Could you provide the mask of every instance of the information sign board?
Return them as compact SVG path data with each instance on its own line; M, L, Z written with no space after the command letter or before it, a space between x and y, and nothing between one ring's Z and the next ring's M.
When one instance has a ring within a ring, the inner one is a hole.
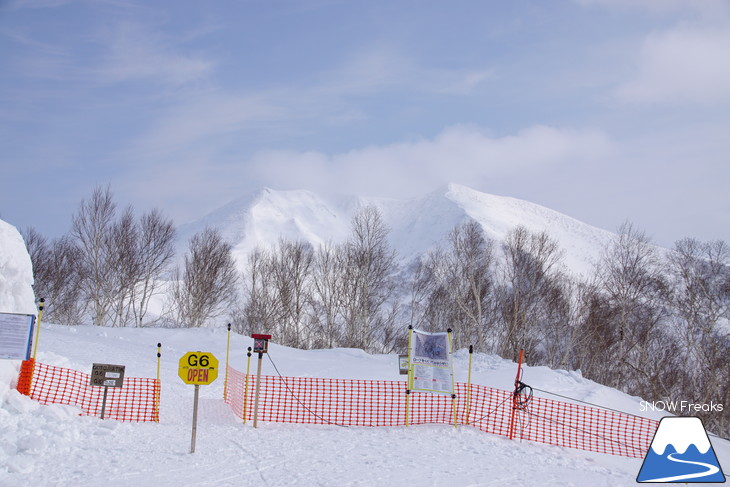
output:
M31 352L32 335L35 323L35 315L27 314L5 313L0 313L0 359L29 360Z
M125 370L125 365L102 364L94 363L92 366L92 372L90 378L90 385L94 386L115 387L119 388L123 386L123 382Z

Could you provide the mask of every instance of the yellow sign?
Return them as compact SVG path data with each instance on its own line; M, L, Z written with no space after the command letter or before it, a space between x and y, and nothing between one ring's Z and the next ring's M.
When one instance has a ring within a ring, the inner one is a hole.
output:
M217 379L219 363L217 358L210 353L204 352L189 352L180 358L178 372L179 376L186 384L199 385L208 385Z

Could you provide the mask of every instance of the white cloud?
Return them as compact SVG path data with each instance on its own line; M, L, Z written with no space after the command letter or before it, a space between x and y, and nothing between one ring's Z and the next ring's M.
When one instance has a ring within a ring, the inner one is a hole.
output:
M730 101L730 29L677 28L658 34L651 35L645 39L638 56L638 72L634 78L618 88L617 94L620 99L631 102L691 102L710 103Z
M473 127L457 126L446 129L434 138L364 148L334 155L327 155L316 152L301 153L285 151L260 152L251 162L258 180L273 187L290 188L304 187L321 191L338 191L348 193L386 195L419 194L441 184L451 181L480 186L494 178L539 173L564 165L593 162L605 159L613 150L611 141L601 132L592 130L572 131L538 125L511 136L492 137Z

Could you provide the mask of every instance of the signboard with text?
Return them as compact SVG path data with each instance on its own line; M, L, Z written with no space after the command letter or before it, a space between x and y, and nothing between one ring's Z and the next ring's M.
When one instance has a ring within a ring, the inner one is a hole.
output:
M219 361L213 354L205 352L188 352L180 358L178 375L186 384L197 385L207 385L215 381L218 375Z
M92 372L90 378L90 385L94 386L115 387L119 388L123 386L123 382L125 370L125 365L101 364L94 363L92 366Z
M0 359L28 360L30 358L32 337L36 316L30 314L0 313Z

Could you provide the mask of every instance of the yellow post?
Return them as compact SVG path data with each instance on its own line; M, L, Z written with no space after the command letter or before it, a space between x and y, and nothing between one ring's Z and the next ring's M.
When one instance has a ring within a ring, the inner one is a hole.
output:
M410 396L413 382L413 368L411 358L411 343L413 331L412 325L409 325L408 330L409 330L408 335L408 366L407 385L405 405L406 409L405 414L405 424L407 428L409 424Z
M45 299L40 297L38 308L39 308L38 317L36 325L36 330L34 342L34 346L32 358L35 361L38 348L39 334L40 330Z
M36 356L38 348L39 335L41 326L42 317L44 306L45 298L40 298L38 308L38 317L36 325L36 330L34 342L33 347L32 364L30 376L28 386L28 394L29 396L32 389L32 385L35 367Z
M244 425L246 423L247 419L248 392L249 388L250 363L251 362L252 348L248 346L247 357L247 365L245 382L244 393L243 418Z
M227 328L227 340L226 361L223 396L224 402L228 396L229 370L228 372L229 362L230 347L231 329L231 325L232 324L228 323Z
M471 384L472 361L473 351L473 345L470 345L469 350L468 378L467 385L466 411L465 416L465 422L468 426L470 423L469 419L470 409Z
M155 402L155 408L157 415L157 422L159 422L159 409L160 405L161 383L161 378L160 374L161 366L161 343L157 343L157 372L156 376L158 384L158 388L156 393Z
M453 413L454 427L456 428L458 424L457 409L456 399L456 395L454 392L452 395L452 405ZM451 358L453 352L452 329L448 327L447 333L449 344L449 354ZM453 365L452 370L451 376L452 380L452 391L455 391L455 385L453 371Z

